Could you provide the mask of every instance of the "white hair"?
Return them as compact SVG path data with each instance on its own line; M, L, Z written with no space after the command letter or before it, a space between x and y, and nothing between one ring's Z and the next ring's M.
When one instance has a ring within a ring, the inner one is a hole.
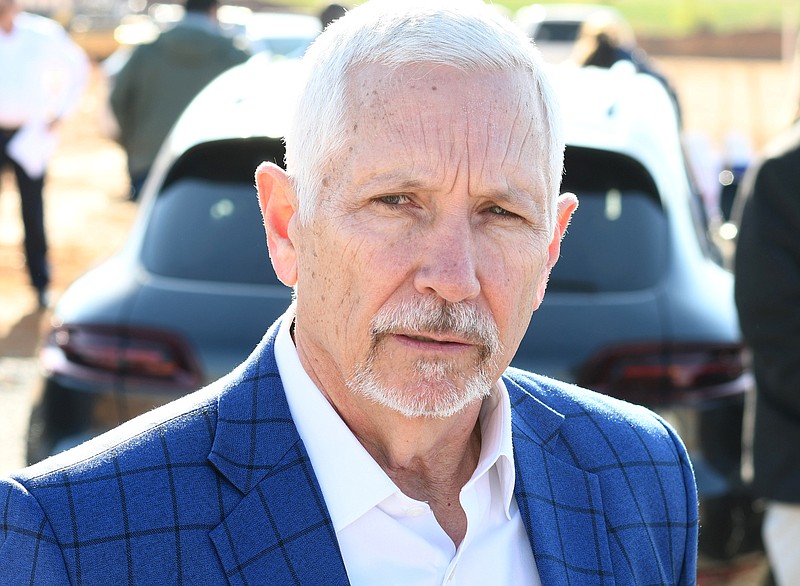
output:
M378 64L393 68L417 64L436 64L450 66L466 72L486 72L507 71L528 74L530 81L529 88L540 105L541 119L533 128L541 135L537 159L529 162L532 166L546 160L545 186L553 201L557 197L563 169L564 140L558 104L538 51L524 32L493 8L478 0L372 0L352 10L329 26L310 47L304 59L308 68L308 77L285 137L287 171L292 179L299 202L299 220L304 223L311 218L317 205L327 163L335 158L343 147L348 113L355 107L347 85L352 72L361 66ZM551 205L551 216L555 217L555 205Z

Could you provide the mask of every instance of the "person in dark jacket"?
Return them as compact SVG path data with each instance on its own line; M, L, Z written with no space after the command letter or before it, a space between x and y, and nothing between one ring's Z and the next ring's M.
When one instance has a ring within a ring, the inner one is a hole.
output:
M249 53L237 47L232 38L225 36L219 26L216 15L218 6L217 0L186 0L184 17L176 26L160 34L154 42L138 46L116 76L110 96L110 105L119 127L119 140L126 152L131 184L131 199L136 199L149 170L168 132L190 101L214 78L231 67L247 60Z
M347 9L339 3L333 3L328 5L320 12L319 17L323 31L331 23L345 15Z
M800 295L800 119L767 147L759 162L752 166L745 177L735 203L733 218L740 226L735 258L735 293L743 335L752 352L756 383L755 418L745 445L752 446L752 477L754 492L768 501L762 534L777 585L800 584L800 464Z

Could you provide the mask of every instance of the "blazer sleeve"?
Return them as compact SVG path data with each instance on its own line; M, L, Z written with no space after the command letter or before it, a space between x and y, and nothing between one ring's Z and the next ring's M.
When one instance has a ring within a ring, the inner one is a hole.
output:
M69 585L70 581L60 545L54 534L45 514L32 494L14 479L0 479L0 512L2 519L0 526L0 583L5 586L40 585L54 586Z

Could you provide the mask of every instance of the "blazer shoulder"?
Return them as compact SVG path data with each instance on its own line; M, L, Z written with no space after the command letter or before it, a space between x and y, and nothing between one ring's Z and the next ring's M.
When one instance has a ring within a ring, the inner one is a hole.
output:
M129 543L131 535L150 535L162 545L149 552L151 564L170 573L180 559L167 545L175 543L176 527L189 525L209 531L220 520L222 502L230 502L233 490L219 484L218 476L208 460L215 424L215 399L204 391L187 396L128 422L87 442L18 472L0 482L0 506L5 506L5 542L0 548L0 584L18 584L6 581L5 566L7 556L19 556L21 570L36 568L36 579L24 584L66 584L80 575L85 583L111 583L123 580L128 567L125 562L126 548L119 545ZM46 553L44 567L37 551Z
M582 415L588 415L604 420L610 425L659 426L663 425L663 419L651 410L644 406L627 402L580 386L522 370L510 368L506 373L506 382L511 381L516 388L508 390L514 403L514 394L534 398L569 419Z
M575 460L580 467L587 469L605 466L604 459L611 454L615 461L656 461L689 462L686 448L674 428L658 414L643 406L631 403L572 384L516 369L510 369L506 374L506 385L509 390L513 411L512 417L525 421L542 405L561 416L563 420L553 438L559 440L554 443L553 450L566 449L569 459ZM600 445L606 445L608 450L597 450Z
M255 457L248 459L247 454L260 454L273 444L263 440L254 451L251 442L258 426L273 429L264 419L247 412L238 418L234 408L267 386L257 386L262 374L259 365L272 359L271 353L262 348L237 369L205 388L134 419L105 434L0 481L0 580L0 584L19 584L5 578L5 556L30 553L20 567L27 568L49 555L45 574L36 569L36 580L23 579L24 584L111 583L131 581L134 575L152 583L172 583L179 574L186 583L222 583L226 578L208 534L238 506L245 494L220 465L227 464L229 469L240 463L264 476ZM248 427L253 432L237 443L233 461L210 458L222 428Z
M113 429L64 452L55 455L16 473L14 477L32 490L39 486L45 486L54 481L60 484L64 477L87 478L97 474L103 475L112 461L123 462L137 467L144 466L151 460L161 461L164 457L164 451L174 445L176 449L180 446L181 457L186 458L189 451L197 452L192 458L203 459L208 455L216 421L218 397L214 384L130 420Z

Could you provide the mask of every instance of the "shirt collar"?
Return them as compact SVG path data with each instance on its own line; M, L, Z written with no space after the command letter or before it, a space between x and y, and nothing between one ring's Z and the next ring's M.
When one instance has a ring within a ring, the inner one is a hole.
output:
M495 384L490 395L484 399L479 416L479 423L481 427L481 452L476 470L469 482L474 482L482 475L490 472L493 466L496 469L502 493L502 502L507 519L511 519L511 502L514 494L515 474L512 439L511 410L510 399L504 381L500 378Z
M285 313L275 343L276 361L294 422L303 441L324 497L335 531L338 531L360 517L383 500L398 491L397 487L363 447L303 369L290 333L294 315L292 311Z
M294 305L283 316L275 344L276 361L293 419L307 452L324 497L335 531L339 531L400 490L368 453L303 369L291 335L291 328L294 318ZM468 485L495 468L500 482L502 503L506 516L510 519L515 477L513 459L510 400L504 382L500 378L493 388L491 395L484 400L479 416L482 444L478 465Z

